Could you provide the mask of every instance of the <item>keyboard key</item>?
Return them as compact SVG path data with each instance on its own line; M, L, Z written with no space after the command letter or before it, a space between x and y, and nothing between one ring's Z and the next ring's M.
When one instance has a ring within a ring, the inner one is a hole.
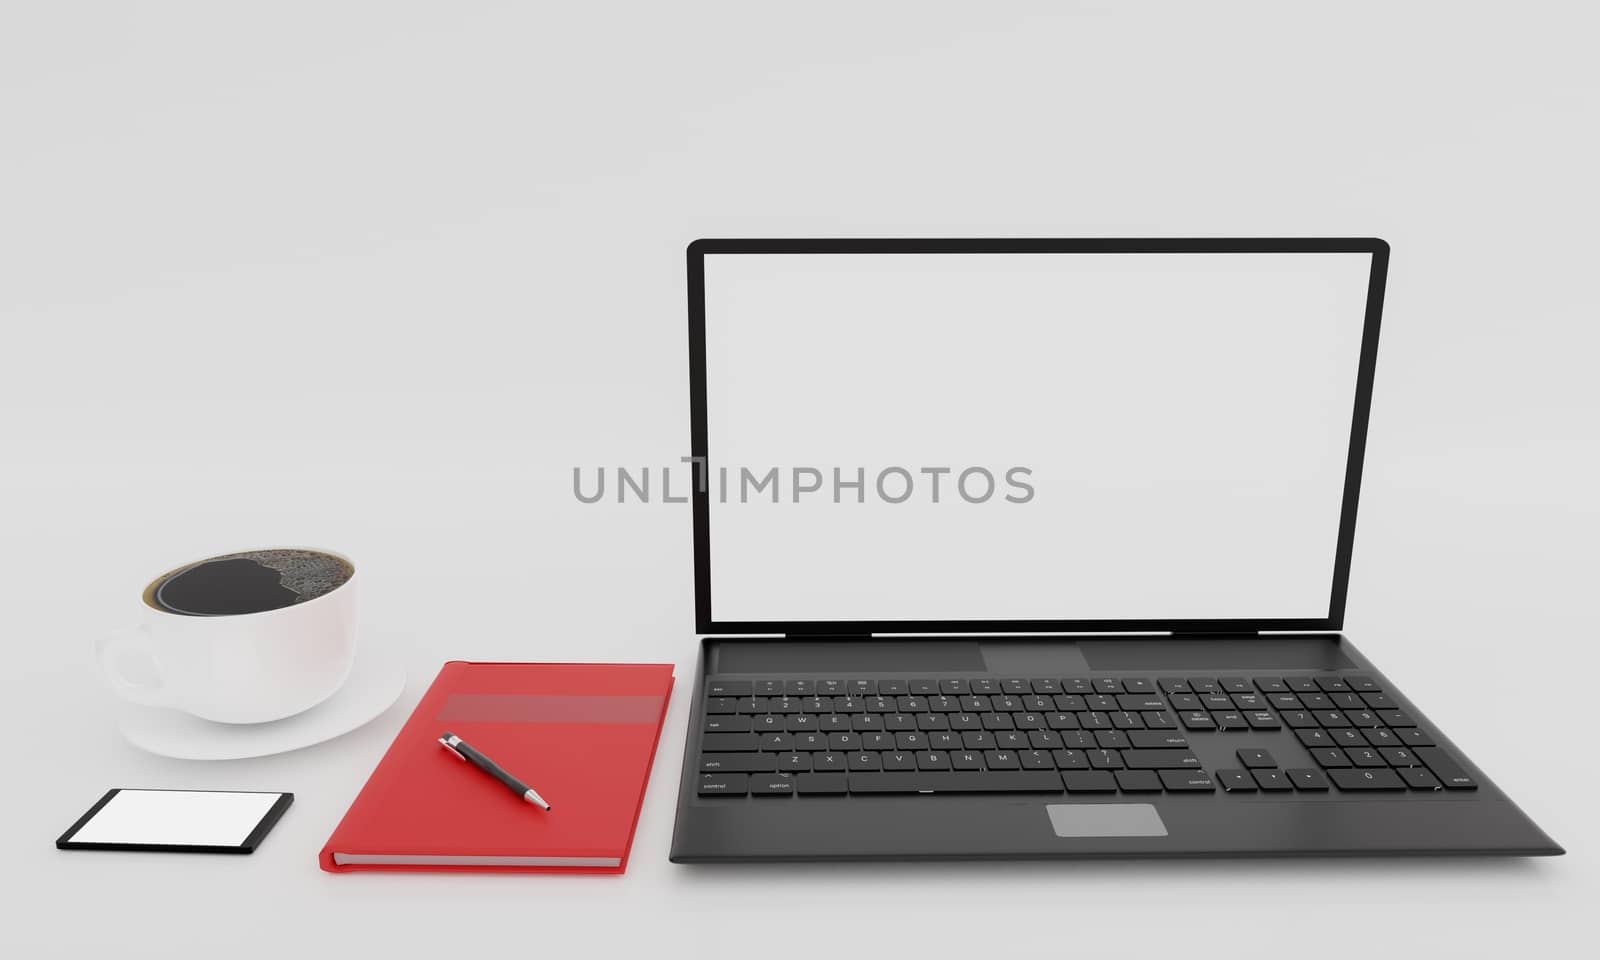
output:
M1025 694L1031 692L1031 687L1029 681L1021 679L1005 679L1001 681L1001 689L1004 694L1014 695Z
M793 749L797 752L815 752L826 751L829 746L828 735L814 731L812 732L802 732L793 734Z
M1367 708L1373 710L1398 709L1398 703L1386 694L1380 693L1365 693L1360 695Z
M1204 711L1197 710L1180 713L1179 718L1187 730L1210 730L1215 729L1217 725L1210 715Z
M1081 749L1057 749L1052 752L1052 758L1056 766L1061 770L1088 769L1089 763L1087 755Z
M848 760L848 770L852 772L871 771L877 771L881 769L881 763L879 755L873 752L850 753Z
M747 716L707 715L703 732L712 733L747 733L752 731L752 719Z
M1349 685L1342 677L1336 676L1321 676L1316 678L1316 682L1319 688L1325 692L1342 692L1351 690Z
M1475 780L1458 764L1441 749L1437 747L1419 747L1414 751L1428 768L1439 778L1445 788L1451 790L1476 790L1478 785Z
M788 753L775 755L778 770L791 772L804 771L809 771L811 767L811 755L807 753Z
M969 685L970 693L974 695L989 695L1001 692L999 681L990 678L970 680Z
M762 733L759 738L759 749L764 751L785 752L793 751L793 736L785 732Z
M1211 776L1202 770L1161 770L1158 774L1167 790L1174 792L1214 792L1215 784Z
M701 745L702 752L754 752L759 749L757 733L709 733L703 735Z
M1040 770L1052 770L1056 769L1049 750L1036 750L1019 751L1018 756L1023 769Z
M1293 785L1284 772L1276 769L1259 769L1250 771L1261 790L1269 792L1279 792L1293 790Z
M1255 684L1258 690L1268 694L1283 693L1289 690L1282 678L1275 678L1259 677L1255 679Z
M1281 716L1283 723L1294 729L1301 730L1321 727L1316 718L1309 711L1299 710L1283 710Z
M1365 675L1353 675L1345 678L1349 686L1353 690L1365 693L1374 693L1380 691L1381 687L1372 677Z
M1211 715L1219 731L1240 731L1248 729L1248 722L1242 714L1232 711L1214 711Z
M1187 680L1180 678L1164 678L1158 681L1158 685L1160 689L1170 694L1175 693L1187 693L1191 692L1191 688Z
M1412 747L1433 746L1435 742L1428 734L1419 728L1412 727L1393 731L1396 737L1403 743Z
M1060 776L1068 793L1113 793L1117 790L1116 780L1109 771L1094 770L1092 771L1065 771Z
M1318 728L1296 730L1297 737L1303 745L1312 748L1330 746L1334 745L1334 740L1327 732Z
M708 682L707 692L710 697L744 697L753 695L753 684L749 681L723 680L714 679Z
M1002 750L991 750L984 753L985 765L991 770L1013 770L1019 768L1020 764L1016 752Z
M1360 768L1375 767L1385 767L1389 765L1375 748L1365 747L1348 748L1346 752L1353 765Z
M1032 691L1036 694L1047 694L1054 695L1062 692L1061 686L1059 680L1049 679L1035 679L1031 681Z
M1279 730L1282 726L1276 717L1268 710L1253 710L1245 713L1245 717L1252 730Z
M1078 695L1090 694L1094 692L1092 681L1086 678L1065 678L1060 681L1063 693Z
M1352 763L1342 749L1335 747L1317 747L1310 750L1313 759L1324 768L1332 767L1337 768L1351 767Z
M752 682L753 694L757 696L767 697L772 696L781 696L784 692L784 685L782 681L774 680L760 680Z
M1118 708L1123 711L1163 710L1166 705L1163 699L1159 694L1148 693L1146 694L1124 694L1116 697Z
M788 680L785 686L785 693L791 697L813 697L816 691L815 682L811 680Z
M880 755L881 764L884 771L910 771L916 769L916 757L913 751L887 751Z
M697 790L699 796L745 796L748 792L748 774L739 773L724 774L703 773L700 779Z
M1192 691L1198 694L1214 693L1219 692L1220 688L1214 679L1204 678L1189 678L1188 683Z
M927 697L939 695L940 691L937 681L932 679L911 679L909 686L912 695Z
M708 697L705 703L705 714L733 714L738 713L738 698L732 697Z
M948 754L941 751L925 751L917 755L918 769L925 771L934 771L949 770L951 766Z
M1323 772L1314 768L1293 768L1284 771L1288 778L1297 790L1308 792L1322 792L1329 790L1329 782Z
M943 772L897 773L849 773L849 788L852 793L993 793L1008 792L1061 793L1062 783L1058 774L1048 771L988 771L982 772L954 770Z
M1312 693L1319 692L1320 688L1314 679L1309 677L1286 677L1283 682L1288 689L1294 692L1307 692Z
M774 773L751 775L749 781L749 791L752 796L789 796L795 792L795 780L791 775Z
M1253 748L1242 748L1237 751L1237 756L1244 767L1252 769L1263 768L1276 768L1278 764L1269 752L1263 749Z
M816 686L817 696L833 698L845 695L847 691L845 681L835 679L831 680L818 680Z
M1120 730L1107 730L1103 731L1095 731L1094 737L1098 747L1102 749L1121 749L1130 747L1131 745L1127 732Z
M1156 729L1173 729L1177 728L1177 723L1170 713L1164 711L1144 711L1141 715L1147 728Z
M1335 744L1348 747L1362 747L1368 745L1362 731L1352 728L1347 729L1327 730L1325 732Z
M843 794L847 792L848 786L847 774L843 772L828 772L824 773L800 773L795 776L796 792L800 794Z
M877 681L868 679L853 679L848 682L847 689L851 697L860 698L878 695Z
M1392 767L1403 768L1413 767L1422 765L1420 760L1411 749L1400 747L1382 747L1378 752Z
M1257 788L1256 782L1247 770L1239 769L1224 769L1216 772L1216 779L1220 784L1224 791L1232 793L1245 793L1256 792Z
M1124 764L1131 769L1157 770L1164 769L1192 769L1200 767L1200 759L1189 749L1125 749L1121 753Z
M1118 751L1108 750L1091 750L1086 752L1092 767L1099 769L1118 769L1123 768L1124 764Z
M1130 793L1159 793L1163 788L1157 773L1151 770L1120 770L1115 772L1114 776L1118 785L1122 791Z
M1349 791L1405 790L1405 784L1394 771L1386 767L1381 769L1331 769L1325 772L1339 789Z
M1379 747L1398 746L1402 741L1394 732L1384 728L1363 729L1363 735L1370 745Z
M909 694L909 686L905 680L879 680L877 695L884 698L901 696Z
M1240 677L1221 677L1218 681L1221 691L1228 693L1246 693L1252 691L1252 685L1248 678Z
M1187 740L1183 734L1175 731L1160 731L1152 730L1140 731L1127 731L1126 735L1133 747L1140 748L1176 748L1189 746Z
M702 757L700 768L702 772L727 773L774 772L777 768L776 754L746 753L744 754L709 754Z
M1430 771L1423 767L1408 767L1396 771L1411 790L1432 791L1442 790L1442 784Z
M1402 728L1415 727L1416 723L1405 711L1397 710L1381 710L1376 712L1385 725L1392 728Z

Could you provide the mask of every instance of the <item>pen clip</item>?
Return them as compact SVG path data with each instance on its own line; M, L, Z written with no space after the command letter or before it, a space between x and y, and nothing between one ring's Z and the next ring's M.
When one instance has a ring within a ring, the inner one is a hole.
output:
M459 738L447 735L438 739L439 743L459 760L465 762L467 758L456 749L452 741L459 742Z

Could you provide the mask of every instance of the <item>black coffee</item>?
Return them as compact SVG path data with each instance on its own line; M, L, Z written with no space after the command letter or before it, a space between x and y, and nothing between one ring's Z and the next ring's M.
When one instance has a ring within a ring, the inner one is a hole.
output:
M156 581L146 592L146 601L161 610L187 616L225 616L263 612L313 600L342 586L354 575L352 565L338 557L310 550L277 549L246 552L215 557L187 566Z

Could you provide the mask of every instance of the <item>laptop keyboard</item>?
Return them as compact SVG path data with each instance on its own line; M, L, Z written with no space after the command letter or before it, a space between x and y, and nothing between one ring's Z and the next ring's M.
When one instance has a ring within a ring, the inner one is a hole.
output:
M698 793L700 797L942 793L1192 794L1221 792L1243 794L1418 792L1474 790L1478 784L1370 676L1343 673L1299 676L1030 678L784 679L709 678L701 723ZM1227 763L1204 764L1196 748L1209 757L1228 756ZM1273 734L1268 749L1249 734Z

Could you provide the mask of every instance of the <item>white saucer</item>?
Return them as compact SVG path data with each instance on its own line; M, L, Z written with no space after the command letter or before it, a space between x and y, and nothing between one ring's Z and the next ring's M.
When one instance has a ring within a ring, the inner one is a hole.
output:
M128 742L151 753L178 759L205 760L241 759L283 753L323 742L353 731L378 716L396 701L405 687L405 673L400 658L390 651L361 648L346 683L327 700L306 712L277 721L257 724L227 724L208 721L177 710L122 703L117 723Z

